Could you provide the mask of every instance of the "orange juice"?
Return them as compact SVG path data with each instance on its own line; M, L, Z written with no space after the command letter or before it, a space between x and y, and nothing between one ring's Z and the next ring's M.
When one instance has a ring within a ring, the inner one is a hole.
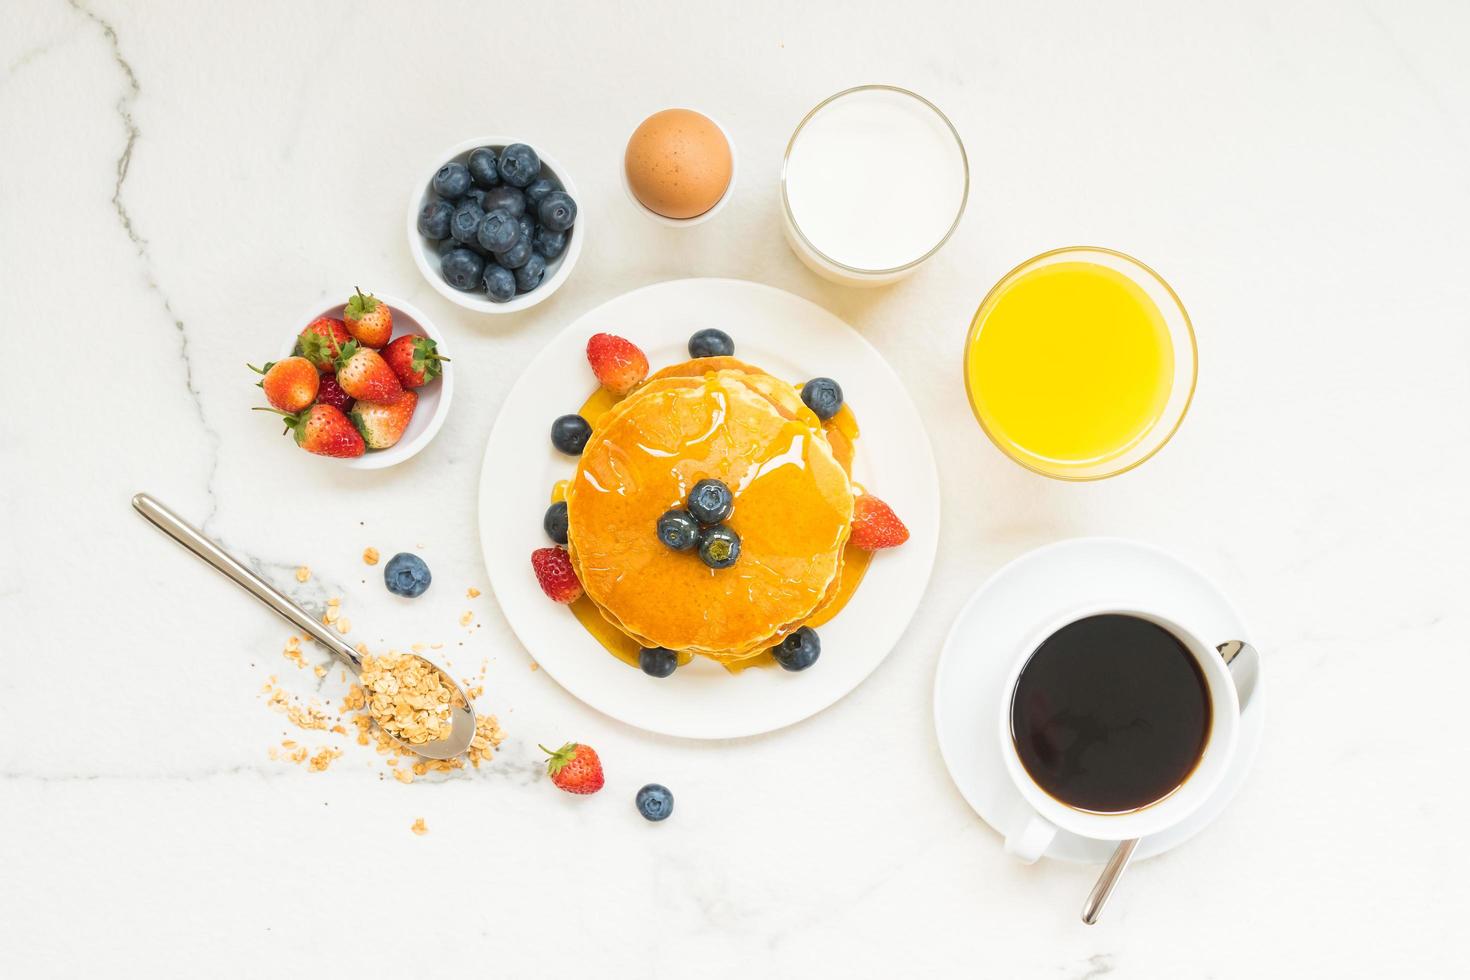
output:
M1159 423L1170 403L1176 370L1170 327L1156 302L1136 280L1118 269L1092 261L1064 259L1023 266L992 290L976 314L966 351L965 372L972 405L983 427L1002 450L1027 467L1062 478L1102 467L1137 450Z

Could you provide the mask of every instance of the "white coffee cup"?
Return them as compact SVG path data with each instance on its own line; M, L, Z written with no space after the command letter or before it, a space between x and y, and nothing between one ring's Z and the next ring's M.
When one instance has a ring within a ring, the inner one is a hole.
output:
M1028 864L1042 857L1059 830L1100 841L1121 841L1156 834L1181 823L1202 806L1217 789L1229 767L1239 740L1242 700L1237 683L1216 645L1232 638L1222 637L1211 643L1187 625L1149 610L1110 607L1075 610L1038 630L1020 649L1003 688L1006 693L997 710L1004 765L1024 802L1012 816L1006 828L1005 849ZM1099 813L1076 809L1050 795L1034 781L1022 763L1015 746L1011 717L1013 696L1023 668L1043 642L1066 625L1102 613L1130 616L1155 624L1176 637L1197 662L1204 678L1211 707L1210 728L1203 753L1187 778L1166 797L1136 810L1120 813Z

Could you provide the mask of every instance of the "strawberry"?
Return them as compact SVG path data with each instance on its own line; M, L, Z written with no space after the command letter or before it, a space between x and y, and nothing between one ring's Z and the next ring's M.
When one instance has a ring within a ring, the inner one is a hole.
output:
M377 351L359 345L356 340L351 340L343 346L336 363L336 381L348 395L356 399L379 402L393 402L403 390L397 376Z
M392 313L388 305L370 294L363 294L360 288L355 288L355 295L348 300L343 313L347 331L363 346L373 348L382 348L388 343L392 332Z
M368 449L386 449L397 443L406 429L413 415L418 398L415 391L404 391L392 402L378 402L357 400L348 416L362 436Z
M337 408L346 414L350 411L354 403L354 399L344 391L337 382L335 373L330 372L321 375L317 401Z
M909 539L909 530L887 504L878 498L864 494L855 499L850 543L861 550L872 551L899 546Z
M297 444L308 452L338 458L353 458L363 455L365 448L363 438L344 414L338 408L318 403L300 412L292 414L265 408L254 409L261 411L275 411L284 416L287 430L292 431Z
M294 354L308 358L322 374L331 371L342 346L351 339L342 320L336 318L323 316L312 321L299 335Z
M263 368L249 367L264 377L257 385L262 388L269 403L276 408L291 413L304 409L316 399L320 383L320 377L314 364L304 357L290 356L278 362L267 362Z
M433 339L410 334L405 334L392 341L383 351L383 357L398 377L404 388L418 388L440 376L442 372L441 364L450 360L437 353L436 343Z
M589 364L600 383L614 394L625 395L645 379L649 370L648 358L637 346L625 339L612 334L600 333L590 337L586 351Z
M549 755L547 770L553 785L569 793L580 795L589 795L597 792L604 786L604 775L598 754L589 746L577 743L567 743L554 752L542 746L537 746Z
M539 584L547 596L559 603L569 604L581 597L583 591L566 551L560 548L548 547L532 551L531 563Z

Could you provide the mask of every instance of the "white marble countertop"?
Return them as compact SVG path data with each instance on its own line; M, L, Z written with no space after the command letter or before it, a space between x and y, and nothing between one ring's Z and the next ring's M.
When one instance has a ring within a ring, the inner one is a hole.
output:
M0 16L0 308L7 410L0 414L0 665L0 976L307 974L336 968L414 976L456 965L490 976L876 976L1197 977L1450 975L1464 965L1467 859L1438 851L1466 814L1470 426L1470 76L1463 54L1470 9L1454 2L986 5L652 4L132 4L108 0L2 0ZM547 339L574 316L636 285L697 274L757 279L814 299L856 325L895 365L928 420L943 479L943 537L930 594L897 650L857 692L794 730L708 745L650 736L598 716L533 669L487 592L473 513L481 450L508 386ZM1182 848L1133 868L1099 927L1076 920L1094 868L1016 864L953 788L937 755L929 701L938 646L967 594L1006 560L1053 539L1082 534L1125 535L1163 546L1215 576L1244 611L1269 661L1272 705L1266 744L1245 790L1214 826ZM1193 412L1170 447L1138 471L1095 486L1038 479L998 456L970 419L958 373L961 335L985 288L1022 257L1069 242L1114 245L1158 267L1186 300L1200 337L1202 371ZM368 644L440 641L468 672L488 657L485 706L510 734L492 765L434 785L384 782L382 760L355 744L323 774L266 757L290 729L258 696L268 675L309 696L317 681L281 658L286 626L148 527L127 505L136 490L155 492L308 603L338 594ZM849 291L814 279L781 242L774 189L785 139L808 106L839 88L874 79L910 85L946 108L969 144L975 189L959 236L918 276L884 291ZM304 311L360 285L402 295L431 313L451 338L460 387L437 442L412 462L383 472L348 472L292 450L260 415L245 363L272 355ZM573 169L595 231L568 286L529 314L483 319L446 303L419 278L402 241L408 184L445 146L487 130L524 132ZM742 180L726 213L692 231L661 229L634 213L616 182L623 140L647 111L683 102L717 114L738 141ZM589 800L558 794L539 773L537 742L589 741L604 755L609 787ZM437 587L415 605L387 599L363 547L424 554ZM675 819L655 827L633 813L633 790L656 779L677 793Z

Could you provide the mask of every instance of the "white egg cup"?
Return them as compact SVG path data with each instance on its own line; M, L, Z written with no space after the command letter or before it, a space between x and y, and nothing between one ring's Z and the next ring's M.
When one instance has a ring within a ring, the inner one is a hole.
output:
M656 223L669 227L686 228L705 223L715 217L726 205L734 194L738 175L738 155L735 144L727 128L718 120L703 111L686 107L668 107L696 113L710 120L720 131L724 137L731 154L731 172L728 184L719 200L706 211L689 218L679 219L660 214L647 207L635 195L629 181L625 162L620 162L620 182L629 200L637 211Z

